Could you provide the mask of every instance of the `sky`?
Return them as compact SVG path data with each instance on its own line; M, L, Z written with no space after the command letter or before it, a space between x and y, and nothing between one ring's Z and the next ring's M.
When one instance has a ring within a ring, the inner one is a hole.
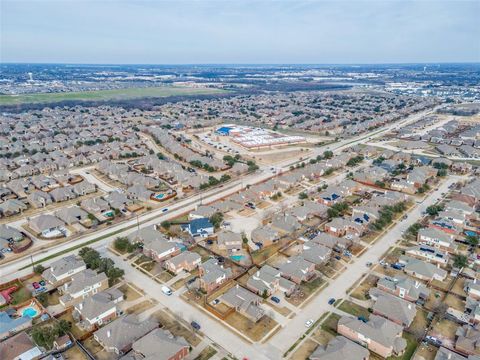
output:
M397 0L370 1L360 0L311 1L301 0L199 0L195 1L131 0L0 0L0 62L140 64L309 64L412 63L445 62L480 62L480 0Z

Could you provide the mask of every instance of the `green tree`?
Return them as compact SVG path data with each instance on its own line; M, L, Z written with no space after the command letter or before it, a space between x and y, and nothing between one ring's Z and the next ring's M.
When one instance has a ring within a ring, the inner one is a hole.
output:
M477 236L472 235L468 235L466 238L467 243L471 246L473 247L477 247L479 244L479 237Z
M167 220L166 220L162 222L161 221L161 225L164 229L168 230L171 226L171 222Z
M468 260L466 256L464 255L455 255L454 260L454 267L461 268L467 266L468 262Z
M323 155L324 159L331 159L333 156L333 152L328 150L324 151Z
M36 265L33 270L35 271L33 272L37 274L41 274L45 271L45 267L40 264L38 265Z
M299 195L299 199L302 200L306 199L308 198L308 194L305 192L301 192Z
M215 229L218 229L220 226L223 220L223 213L219 212L215 212L210 218L210 222L214 225Z

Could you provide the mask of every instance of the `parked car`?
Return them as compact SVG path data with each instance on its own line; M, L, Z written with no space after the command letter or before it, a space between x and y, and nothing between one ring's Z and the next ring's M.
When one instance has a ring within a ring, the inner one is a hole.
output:
M336 299L335 298L331 298L328 300L328 304L331 305L333 305L335 303Z
M278 297L272 296L271 299L272 301L278 304L279 302L280 304L280 299Z
M373 265L372 262L367 262L366 265L367 267L371 267Z
M166 286L162 286L161 289L161 290L165 295L169 296L173 294L172 290Z
M200 330L201 327L197 322L193 321L192 320L191 325L195 330Z
M167 208L163 208L165 209L162 209L163 214L164 213L168 212L169 209Z
M305 323L305 327L310 328L313 324L314 322L311 318L309 321L308 319Z
M339 261L340 259L341 261L341 257L339 256L337 254L334 258Z
M216 305L221 301L219 299L216 299L212 301L213 306L214 305Z

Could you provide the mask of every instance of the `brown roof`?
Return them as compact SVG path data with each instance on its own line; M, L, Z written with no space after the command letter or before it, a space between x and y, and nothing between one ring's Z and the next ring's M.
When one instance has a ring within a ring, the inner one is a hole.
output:
M32 341L25 332L22 332L1 342L0 343L0 359L13 359L35 347L34 343Z

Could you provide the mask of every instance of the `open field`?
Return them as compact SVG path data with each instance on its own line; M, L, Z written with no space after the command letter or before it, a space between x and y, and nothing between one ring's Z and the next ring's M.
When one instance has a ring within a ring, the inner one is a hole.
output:
M77 92L59 93L44 93L17 95L0 95L0 105L13 105L29 103L51 103L65 101L97 101L120 100L126 100L138 98L178 96L205 95L224 93L225 91L220 89L200 88L193 88L169 86L161 87L139 88L134 88L107 90L101 90Z

